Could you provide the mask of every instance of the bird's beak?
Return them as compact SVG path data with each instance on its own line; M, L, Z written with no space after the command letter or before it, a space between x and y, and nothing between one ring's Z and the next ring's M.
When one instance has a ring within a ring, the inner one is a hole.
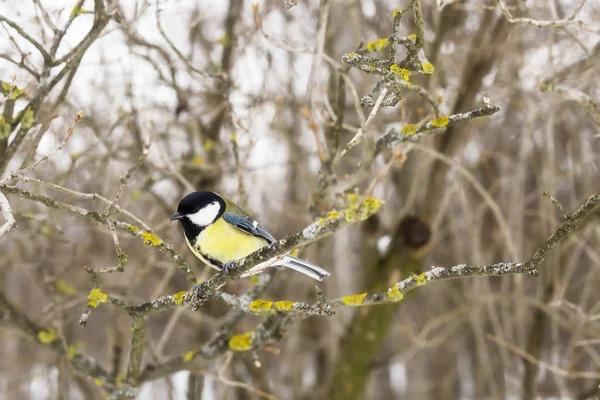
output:
M179 213L180 212L175 212L169 219L170 221L179 220L183 218L185 216Z

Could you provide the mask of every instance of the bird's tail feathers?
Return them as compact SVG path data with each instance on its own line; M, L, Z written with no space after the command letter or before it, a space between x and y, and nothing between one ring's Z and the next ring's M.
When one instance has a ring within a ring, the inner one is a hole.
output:
M307 261L291 256L284 256L282 259L277 261L272 264L274 266L283 266L304 274L316 280L321 281L325 278L331 274L322 268Z

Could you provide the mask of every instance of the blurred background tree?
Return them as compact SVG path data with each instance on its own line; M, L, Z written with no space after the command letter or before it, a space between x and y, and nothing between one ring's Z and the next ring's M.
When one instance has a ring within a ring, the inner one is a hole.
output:
M600 94L600 4L590 0L510 1L331 0L309 1L99 0L0 2L0 207L4 216L0 230L0 399L138 398L143 399L407 399L597 397L600 380L599 270ZM178 226L167 221L182 196L193 190L215 190L241 204L279 239L311 226L319 241L296 235L302 256L328 269L333 275L318 285L291 271L269 271L250 279L232 280L200 305L188 292L198 280L214 287L220 278L189 254Z

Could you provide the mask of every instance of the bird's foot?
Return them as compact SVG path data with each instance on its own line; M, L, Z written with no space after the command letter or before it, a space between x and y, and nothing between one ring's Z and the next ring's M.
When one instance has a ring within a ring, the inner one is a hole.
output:
M231 260L233 261L226 262L223 267L223 271L226 275L230 275L232 270L233 265L238 261L236 260ZM236 278L234 279L239 279L237 278Z
M194 297L195 299L199 299L200 297L200 293L202 288L202 284L198 284L194 287L193 292L194 290Z

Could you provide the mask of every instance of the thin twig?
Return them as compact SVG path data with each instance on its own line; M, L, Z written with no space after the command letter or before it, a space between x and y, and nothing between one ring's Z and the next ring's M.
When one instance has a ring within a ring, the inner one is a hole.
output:
M600 373L595 372L567 370L545 362L538 359L529 353L515 345L489 333L486 335L487 339L505 348L521 357L540 368L562 377L570 379L576 379L580 378L587 379L600 379Z
M73 134L75 128L77 124L83 117L83 112L79 111L77 114L72 125L68 128L67 133L61 144L55 149L52 153L45 155L37 161L27 167L17 171L11 172L8 177L1 181L0 180L0 184L4 184L8 183L13 180L17 177L25 174L33 170L40 164L52 158L56 154L64 148L65 148L69 140Z
M111 205L112 201L105 197L104 197L97 193L86 193L80 192L36 178L24 176L17 176L16 179L26 183L32 183L47 187L50 189L84 200L98 200L107 205ZM113 209L118 213L129 218L146 231L150 232L153 230L146 223L129 211L115 204Z
M583 6L583 1L581 0L577 7L575 9L571 16L563 19L555 20L540 20L529 18L517 18L513 17L505 3L500 0L495 0L504 15L511 24L527 24L539 27L554 27L554 28L570 26L576 26L589 32L596 33L600 33L600 28L591 27L580 20L575 20L575 18Z
M150 145L150 140L151 139L147 138L143 145L142 154L138 158L137 162L131 167L127 171L120 179L120 183L118 191L113 200L102 214L104 216L109 216L112 210L123 194L129 178L133 172L141 167L144 163L147 157Z
M555 198L548 192L543 192L543 194L544 196L549 198L556 207L558 208L562 215L565 220L568 218L568 214L567 214L565 209L561 202Z
M32 38L28 33L15 22L7 18L0 14L0 22L4 22L16 31L21 36L30 43L39 51L43 58L45 63L48 65L52 65L52 60L50 55L44 48L41 43Z
M230 352L225 355L225 360L219 369L217 379L224 384L228 386L243 388L249 392L254 394L260 397L270 400L278 400L278 397L263 391L255 388L247 383L236 381L230 379L225 376L227 368L233 359L234 353Z
M326 35L329 16L330 4L330 0L320 0L318 26L315 50L311 68L309 75L307 87L307 98L311 113L314 113L315 92L317 87L316 81L318 72L320 69L321 62L323 57L326 39Z
M125 265L129 262L129 257L123 252L114 223L112 220L108 219L107 222L111 235L117 255L118 261L118 265L114 267L101 268L93 269L90 267L86 267L86 272L94 274L104 274L116 272L123 272Z
M341 158L351 149L362 142L363 138L369 127L371 123L374 119L390 87L389 81L382 90L365 123L363 127L359 128L356 134L348 143L336 158L334 161L334 166L338 164Z

